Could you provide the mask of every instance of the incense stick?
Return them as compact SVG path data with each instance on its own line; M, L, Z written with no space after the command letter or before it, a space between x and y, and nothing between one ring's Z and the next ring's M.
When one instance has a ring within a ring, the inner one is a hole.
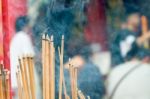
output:
M51 99L55 99L55 49L53 40L53 36L51 36L50 41L50 76L51 80L50 83L51 81L50 86L50 93L51 91L50 95Z
M16 74L17 81L18 89L18 95L19 99L22 99L22 92L21 94L22 90L21 83L20 82L21 80L19 76L19 69L18 72Z
M36 91L35 82L34 71L34 67L33 56L30 56L30 60L31 72L31 76L32 80L31 78L32 81L31 85L33 88L32 87L33 95L33 99L36 99Z
M75 73L73 72L75 72L74 69L73 64L72 66L72 82L73 94L73 99L75 99Z
M74 71L74 82L75 90L74 88L75 94L75 99L78 99L77 89L78 91L77 83L77 68L75 68Z
M28 97L30 99L31 96L30 83L29 73L28 66L29 65L27 61L27 57L25 56L23 56L22 60L24 72L25 73L25 77L26 81L25 79L27 85L27 89Z
M1 63L0 65L0 93L1 99L5 99L4 98L3 85L3 77L1 76L3 75L2 71L3 73L2 69L3 67Z
M10 99L10 72L6 69L4 69L3 63L0 63L0 99Z
M31 99L33 98L33 86L31 85L32 83L32 78L31 69L29 56L28 56L25 58L27 62L26 61L27 65L26 64L27 67L25 68L28 68L28 73L27 71L28 75L29 80L28 78L29 81L28 84L29 88L31 88L30 92L31 91L30 95Z
M3 99L6 99L5 92L5 76L3 63L1 62L0 66L1 64L0 70L1 68L2 80L2 95Z
M58 46L58 50L60 58L60 69L59 82L59 99L62 99L62 71L63 67L62 66L61 53L60 48Z
M50 98L49 94L50 95L49 91L50 93L50 83L49 85L50 81L49 75L50 73L49 74L50 70L49 72L50 68L49 65L50 67L50 49L49 51L50 47L49 42L50 40L48 35L46 35L45 47L46 51L45 53L46 53L45 59L46 57L45 62L45 68L46 76L45 74L46 80L45 78L46 82L46 99L49 99Z
M3 80L4 92L4 99L7 99L7 93L6 90L7 92L6 81L6 72L4 68L3 71Z
M43 99L45 99L45 94L46 90L44 89L46 89L45 84L45 79L46 81L45 74L45 55L46 49L45 51L46 43L45 45L46 41L45 38L46 40L45 35L44 33L42 36L42 65L43 71L42 72L43 76L42 74L43 78Z
M73 82L73 68L71 64L69 64L69 68L70 76L70 80L71 90L72 96L71 94L72 98L73 99L74 99L74 95Z
M25 99L28 99L29 95L28 92L27 85L25 77L25 75L22 62L20 58L18 60L19 62L21 73L22 80L24 93L26 93L24 95Z
M33 57L32 59L31 56L27 56L27 62L28 66L27 64L28 68L29 76L29 81L30 85L29 83L31 90L31 95L32 99L35 99L35 85L34 74L32 61Z
M60 60L60 74L59 87L59 99L62 99L62 90L63 80L64 76L63 78L64 74L63 69L63 60L64 46L64 36L62 36L61 43L61 51L59 47L58 48Z
M6 95L7 99L10 99L10 87L9 78L9 74L10 74L8 70L6 70Z
M82 92L79 90L78 93L80 99L86 99Z

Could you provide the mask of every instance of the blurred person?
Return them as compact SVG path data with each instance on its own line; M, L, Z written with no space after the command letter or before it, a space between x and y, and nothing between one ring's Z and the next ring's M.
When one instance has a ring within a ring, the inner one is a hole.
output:
M94 64L93 63L90 58L91 58L91 50L89 44L82 38L83 39L79 38L81 39L71 38L73 39L69 41L68 51L65 53L68 55L71 57L72 57L71 62L76 67L78 67L78 88L82 91L84 95L88 96L92 99L102 99L105 93L105 89L103 79L101 72L100 72L98 67ZM64 65L67 66L68 66L68 64ZM71 41L73 40L74 42ZM68 75L70 74L65 74Z
M15 90L15 96L17 93L17 81L16 76L17 66L19 66L18 59L18 58L23 56L24 55L34 55L34 52L32 42L30 36L28 34L30 29L29 28L29 18L28 20L27 16L22 16L20 17L16 20L15 26L16 32L16 33L12 39L10 45L10 56L11 72L11 76L12 88L14 92Z
M138 52L136 49L132 50L136 52L134 55L132 52L128 54L126 58L126 59L130 61L128 61L115 67L110 73L107 80L107 98L105 99L149 99L150 97L150 85L149 87L150 80L149 75L150 77L150 51L144 49L140 49Z
M125 23L123 23L122 28L117 34L114 38L113 43L111 45L112 62L112 66L115 66L120 64L124 62L125 62L125 58L127 54L130 50L132 50L133 47L136 47L137 49L142 46L143 43L149 39L150 39L150 34L148 30L148 33L144 33L148 35L142 35L141 36L140 31L141 33L140 28L141 30L140 25L140 15L137 13L133 13L129 15Z

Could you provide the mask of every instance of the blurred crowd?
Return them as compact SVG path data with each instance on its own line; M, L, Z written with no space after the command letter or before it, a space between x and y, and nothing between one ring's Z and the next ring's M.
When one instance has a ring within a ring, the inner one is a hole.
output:
M56 48L60 45L61 37L63 34L65 38L64 63L65 67L70 57L74 61L74 65L79 68L78 75L78 86L84 94L90 96L91 99L150 99L150 85L149 87L150 75L150 32L147 25L146 17L137 12L133 12L128 14L121 23L119 31L116 32L112 39L106 51L102 51L100 45L95 43L92 44L85 40L84 29L86 26L88 21L87 20L86 6L88 5L88 1L80 2L76 2L74 3L68 0L65 3L60 1L58 2L52 2L45 4L41 4L38 10L38 14L34 21L28 16L20 16L16 21L15 25L16 29L16 33L11 41L10 48L11 72L12 83L12 87L15 93L17 90L16 77L15 77L18 64L18 57L21 56L30 54L34 55L35 59L35 64L37 87L37 99L42 99L41 93L42 87L42 78L41 55L41 37L43 33L54 36L55 48ZM56 50L56 87L56 99L58 99L58 94L59 90L58 86L59 78L59 64L58 51ZM68 93L70 92L69 83L69 79L67 71L65 71L65 78L67 86ZM13 98L17 98L17 92L15 97Z

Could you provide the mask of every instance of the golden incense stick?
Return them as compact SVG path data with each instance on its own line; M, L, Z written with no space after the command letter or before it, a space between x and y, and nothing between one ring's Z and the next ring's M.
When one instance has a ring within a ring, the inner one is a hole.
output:
M5 94L5 81L4 83L5 78L4 75L5 77L4 70L3 62L1 61L0 67L2 80L2 98L5 99L6 99Z
M71 93L72 99L74 99L74 92L73 79L73 68L71 64L69 64L69 68L70 76L70 81L71 89Z
M61 52L59 46L58 48L60 59L60 69L59 82L59 99L62 99L62 64L61 60L62 62L61 57Z
M19 99L22 99L22 89L20 81L21 81L20 77L19 76L19 70L16 74L17 81L18 89L18 95Z
M10 85L9 81L10 73L7 69L6 71L6 95L7 99L10 99Z
M86 99L82 92L79 90L78 93L80 99Z
M46 49L45 51L46 47L45 49L46 45L46 41L45 34L43 34L42 39L42 65L43 71L42 72L43 76L42 74L43 78L43 99L45 99L45 94L46 90L44 89L46 89L45 84L46 86L45 80L46 82L45 73L45 55Z
M31 95L30 85L29 80L29 74L28 65L27 67L28 64L26 55L25 57L24 55L22 59L24 72L25 74L25 78L26 80L25 81L27 85L27 92L29 97L28 98L30 99Z
M45 59L45 68L46 76L45 74L46 80L45 78L46 82L46 99L50 99L50 95L49 97L50 93L49 94L50 91L50 83L49 85L50 81L49 78L50 80L49 76L50 72L49 74L50 66L49 68L50 64L50 49L49 51L50 47L49 42L50 40L48 35L46 35L46 39L45 43L46 41L45 46L46 51L45 54L46 52L45 56L46 54Z
M21 73L22 80L23 86L24 95L25 99L28 99L29 97L27 86L26 79L25 80L25 75L23 67L22 61L19 57L19 62Z
M36 99L36 89L35 85L36 81L35 83L34 70L34 65L33 56L30 56L30 61L31 71L31 75L32 79L30 80L32 80L31 87L33 87L32 89L33 93L32 91L33 95L33 99Z
M58 49L59 51L60 61L60 74L59 87L59 99L62 99L62 93L63 79L64 74L63 69L63 60L64 46L64 36L62 36L61 43L61 51L59 47Z
M50 41L50 79L51 77L50 82L51 82L50 85L50 93L51 91L50 96L51 99L55 99L55 49L53 40L53 36L51 36Z
M0 95L1 99L3 99L3 88L2 79L2 75L0 73Z
M31 95L32 99L36 99L35 96L36 98L35 93L35 85L34 74L33 67L34 69L32 61L34 59L30 57L32 56L27 56L27 62L28 66L27 64L28 68L29 76L29 80L31 91Z
M78 99L77 89L78 91L77 83L77 68L75 68L74 71L74 82L75 90L74 88L75 94L75 99Z

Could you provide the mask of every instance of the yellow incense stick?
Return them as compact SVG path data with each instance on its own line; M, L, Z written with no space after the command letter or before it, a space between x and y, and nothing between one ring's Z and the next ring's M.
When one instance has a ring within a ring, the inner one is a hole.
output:
M2 60L0 64L1 77L1 95L2 97L0 98L5 99L5 95L4 91L5 87L4 89L4 83L3 85L4 81L3 82L4 78L4 68Z
M51 99L55 99L55 49L53 40L53 36L51 36L50 41L50 77L51 75L50 79L51 77L50 81L51 79L50 83L51 81L50 86L50 93L51 91L50 95Z
M4 99L3 86L2 78L2 74L0 74L0 95L1 99Z
M80 99L85 99L85 97L81 91L79 89L78 94Z
M22 93L20 92L22 92L20 80L19 76L19 72L18 74L19 70L16 74L17 81L18 89L18 95L19 99L22 99Z
M35 99L35 91L34 93L35 89L34 90L35 83L33 82L34 80L34 74L33 76L34 72L33 74L33 69L31 61L31 56L27 56L27 62L28 66L27 64L28 68L29 80L30 85L29 83L31 91L31 98L34 99Z
M42 63L43 71L42 72L43 76L42 74L43 78L43 99L45 99L46 88L45 84L46 86L45 80L46 82L45 73L45 57L46 47L45 49L46 45L46 41L45 34L43 34L42 39Z
M6 71L6 93L7 99L10 99L10 86L9 79L10 73L7 69Z
M75 99L78 99L77 89L78 91L77 84L77 68L75 68L74 71L74 82L75 90L74 88L75 94Z
M46 74L45 76L46 78L46 99L49 99L50 98L49 94L50 95L49 91L50 93L50 83L49 85L50 81L49 78L50 80L49 76L50 72L49 74L50 66L49 68L50 64L50 47L49 42L50 40L48 34L46 37L46 44L45 42L46 46L45 44L46 48L45 47L46 51L45 53L46 53L45 59L46 57L45 62L45 68L46 72L45 70Z
M62 99L62 68L63 70L62 64L62 60L60 58L60 73L59 78L60 76L59 81L59 99ZM59 52L60 57L61 55L60 48L58 48Z
M29 97L28 92L27 85L25 77L25 75L22 62L20 58L19 60L19 63L20 67L22 80L23 86L23 90L25 94L24 96L25 98L26 99L30 98Z
M32 80L32 84L30 85L34 88L32 88L33 94L33 99L36 99L36 91L35 82L34 71L34 67L33 56L30 56L30 61L31 71L31 75L32 79L30 80Z
M28 64L26 55L25 57L24 55L22 59L24 72L25 73L25 77L26 81L25 79L27 86L27 91L29 98L30 99L31 95L30 85L29 80L29 74L28 65L27 67Z

